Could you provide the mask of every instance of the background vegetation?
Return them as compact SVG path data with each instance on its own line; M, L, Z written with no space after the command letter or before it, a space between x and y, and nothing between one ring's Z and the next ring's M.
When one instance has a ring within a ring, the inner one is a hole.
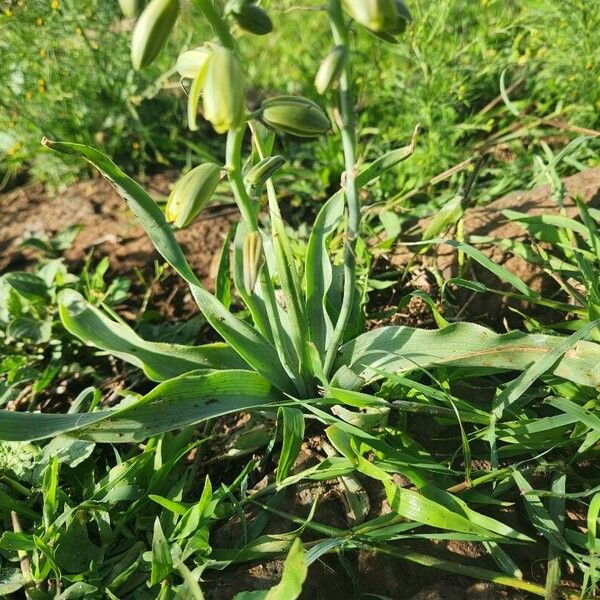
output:
M599 1L501 0L421 2L411 7L415 18L402 44L384 47L368 35L360 34L356 73L360 87L360 133L367 154L376 155L409 137L416 121L425 128L411 165L384 181L382 191L391 203L419 190L418 198L439 206L448 198L438 191L433 199L426 186L431 178L480 153L490 151L477 183L476 202L483 202L533 182L531 156L545 139L560 145L584 129L600 129L600 42L596 33L600 25ZM205 128L193 135L186 131L181 91L173 67L181 42L193 47L204 39L202 27L195 29L195 39L173 39L157 63L138 74L131 69L128 46L131 23L123 20L117 2L23 1L5 3L0 19L1 78L6 83L0 96L0 164L6 184L20 173L54 185L65 182L64 164L39 146L41 135L99 145L132 173L185 164L193 158L222 154L222 143ZM244 41L250 57L247 66L258 97L277 91L313 95L314 67L327 50L327 28L313 9L319 2L267 2L276 28L266 43L249 35ZM343 167L336 147L328 139L302 145L298 160L311 164L314 180L292 186L294 194L336 185ZM584 146L560 168L572 172L597 161L592 150ZM499 98L501 74L506 84L516 117ZM182 18L199 21L190 9ZM80 167L70 164L72 177Z

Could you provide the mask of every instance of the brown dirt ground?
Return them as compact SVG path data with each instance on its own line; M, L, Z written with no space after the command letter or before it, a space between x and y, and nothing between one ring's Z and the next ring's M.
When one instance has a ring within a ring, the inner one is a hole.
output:
M82 264L84 255L93 252L95 259L109 256L112 275L131 275L137 268L148 277L152 275L154 259L160 259L141 229L133 220L124 203L105 180L98 178L76 184L54 198L49 198L39 186L31 185L0 196L0 271L26 269L34 261L35 253L18 245L32 234L55 233L70 225L82 223L85 227L65 257L74 268ZM351 570L357 573L357 590L398 600L497 600L521 600L527 598L526 594L444 573L392 558L367 552L358 552L345 557ZM206 285L211 285L214 263L230 225L237 218L235 210L223 205L210 209L189 228L176 234L193 268ZM510 195L484 208L468 209L465 219L465 230L468 235L487 235L501 238L522 236L522 231L502 218L498 211L508 208L538 214L557 210L547 186L529 192ZM225 600L244 589L264 589L277 582L281 574L282 560L273 560L256 565L244 565L222 572L206 573L206 597L215 600ZM289 491L279 509L305 517L315 499L319 499L315 521L339 527L349 526L339 491L335 486L314 484ZM312 565L302 599L309 600L352 597L353 589L340 560L329 557ZM154 292L164 316L182 319L197 313L187 291L177 277L169 276ZM579 194L587 202L595 205L600 202L600 167L569 178L565 182L570 197ZM421 550L480 565L484 551L475 544L447 543ZM542 285L541 276L521 261L490 248L488 254L532 285ZM175 173L162 173L143 183L155 198L166 195L175 177ZM441 249L435 257L430 258L447 277L455 267L455 254ZM308 440L299 461L307 465L324 457L318 442ZM473 303L472 310L479 311L490 322L501 308L500 304L491 306L487 298L485 307ZM533 564L542 564L533 555L529 556L527 578L543 579L543 572ZM234 529L217 531L214 544L228 545L228 540L240 533ZM405 266L407 254L399 248L390 261L397 267ZM289 531L290 525L274 519L267 532ZM422 323L422 306L408 311L407 319ZM422 289L430 284L418 269L413 286ZM379 496L371 494L371 505L381 505ZM567 210L571 215L574 211L573 202L569 200ZM477 276L484 280L485 274L478 271Z
M65 255L68 263L76 269L90 252L97 261L106 256L110 258L110 272L112 276L131 275L138 269L147 280L152 278L154 261L164 262L154 248L140 226L136 224L126 204L105 179L97 177L74 185L54 197L49 197L40 185L30 185L0 196L0 272L25 269L32 263L35 257L34 251L18 246L31 235L52 235L70 226L80 224L85 226ZM236 216L236 210L229 206L217 205L208 209L189 227L175 233L194 271L204 283L210 285L218 256L226 235ZM161 282L153 291L153 299L159 306L164 315L170 318L183 319L198 313L184 283L177 277L172 275ZM176 172L166 172L151 177L141 184L157 199L167 195L177 176Z
M500 212L508 209L534 216L545 214L557 214L559 210L557 203L552 197L550 185L545 185L526 192L517 192L499 199L484 207L469 208L464 213L463 229L466 242L473 236L485 236L500 240L505 239L527 241L527 236L523 228L505 218ZM556 289L556 283L523 259L505 252L492 244L479 248L491 259L519 277L535 291L546 293ZM502 319L510 315L505 309L510 303L499 295L485 295L459 290L457 296L457 304L469 303L462 316L495 326L502 326ZM566 191L565 208L567 216L574 217L578 214L573 198L579 197L591 207L600 207L600 166L564 179ZM437 269L445 279L457 276L457 251L449 246L440 245L432 254L418 258L423 267ZM496 289L509 290L511 286L500 281L492 274L474 262L470 268L472 278ZM413 256L408 246L397 246L389 259L392 266L401 271ZM421 231L427 227L431 218L421 220L418 224ZM431 291L417 284L416 288Z

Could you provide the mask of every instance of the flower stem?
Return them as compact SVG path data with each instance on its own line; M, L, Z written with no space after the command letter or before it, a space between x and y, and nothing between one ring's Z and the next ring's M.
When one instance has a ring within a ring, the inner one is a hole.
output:
M332 341L327 350L324 365L324 373L328 375L343 337L346 328L353 309L356 284L356 266L355 249L360 223L360 208L356 184L355 165L356 142L353 91L353 86L349 53L340 77L339 88L340 104L339 102L340 117L338 121L342 142L345 168L344 179L344 189L347 207L347 222L345 235L344 256L344 282L342 303L340 313L334 331ZM340 0L329 0L328 7L329 18L335 44L344 46L348 46L348 29L342 11Z
M249 231L257 231L258 227L256 211L252 205L252 201L245 188L242 175L241 156L241 151L245 129L245 125L238 128L230 130L228 133L226 149L226 168L231 186L239 209L246 225Z
M227 48L234 50L236 45L235 40L231 34L227 25L215 7L213 0L193 0L194 4L201 10L205 17L209 22L215 33L219 39L221 44Z

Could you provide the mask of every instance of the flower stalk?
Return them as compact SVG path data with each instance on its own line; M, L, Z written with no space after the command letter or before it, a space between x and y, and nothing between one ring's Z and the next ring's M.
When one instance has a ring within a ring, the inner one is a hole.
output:
M328 376L354 307L356 291L356 256L355 251L360 222L360 207L357 188L355 168L356 142L353 89L350 57L347 51L349 30L345 21L340 0L328 0L328 14L335 44L346 49L347 56L341 71L339 83L339 115L338 122L343 148L345 171L343 184L346 199L347 221L344 245L344 283L341 310L334 330L332 342L328 348L324 363L324 374Z

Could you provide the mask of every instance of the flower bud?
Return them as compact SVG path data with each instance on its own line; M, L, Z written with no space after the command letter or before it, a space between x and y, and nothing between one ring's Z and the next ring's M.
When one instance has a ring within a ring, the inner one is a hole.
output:
M199 71L206 65L211 53L210 49L204 46L181 53L177 59L176 68L181 78L194 79Z
M187 110L188 126L191 131L196 131L198 128L197 121L198 107L201 94L206 81L209 66L212 55L212 49L207 47L203 47L189 53L194 53L194 57L184 57L185 64L177 65L181 67L180 74L186 73L189 74L195 72L191 86L188 95Z
M243 264L244 286L247 293L251 295L254 289L263 260L262 243L262 239L258 231L248 232L244 240L243 247Z
M412 16L410 12L405 4L403 0L394 0L395 2L396 8L401 19L408 23L412 22Z
M368 29L375 33L394 35L402 32L406 24L399 11L395 0L343 0L344 7L354 20Z
M118 0L120 8L124 16L129 19L137 17L141 11L143 3L143 0Z
M251 191L260 189L266 182L285 162L285 158L279 155L275 155L261 160L248 171L244 178L247 188Z
M143 11L135 25L132 36L131 51L131 57L134 68L138 70L150 64L160 52L166 43L177 19L179 11L179 0L152 0Z
M268 14L259 6L252 4L246 4L240 8L240 12L232 12L232 15L241 28L251 33L258 35L264 35L270 33L273 29L273 24Z
M223 133L242 124L245 113L245 105L243 87L243 74L237 58L233 51L221 46L215 45L209 63L204 85L203 96L204 117L210 122L217 133Z
M266 124L272 127L291 134L302 137L314 137L327 132L331 126L329 119L322 109L315 103L307 98L295 96L279 96L263 101L261 117Z
M317 73L315 80L315 86L318 93L322 95L332 87L338 80L343 69L347 54L347 50L346 46L338 45L331 50L322 62Z
M212 198L218 184L220 176L220 167L213 163L205 163L194 168L176 182L168 198L165 211L166 220L173 223L176 228L187 227Z

